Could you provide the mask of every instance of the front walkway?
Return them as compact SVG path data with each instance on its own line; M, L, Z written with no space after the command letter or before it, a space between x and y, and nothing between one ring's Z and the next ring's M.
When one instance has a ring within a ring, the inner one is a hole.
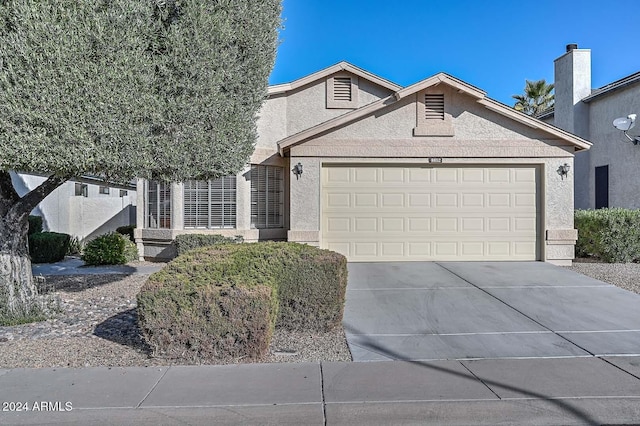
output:
M58 275L91 275L114 274L150 274L159 270L166 264L162 263L155 264L148 262L135 262L125 265L85 266L85 263L81 259L73 257L67 257L62 261L49 264L32 264L32 271L35 276Z

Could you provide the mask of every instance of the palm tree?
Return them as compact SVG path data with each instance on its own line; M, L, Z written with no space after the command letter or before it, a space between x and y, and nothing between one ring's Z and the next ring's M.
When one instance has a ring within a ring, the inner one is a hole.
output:
M554 84L547 84L544 78L537 81L532 81L526 80L524 94L511 96L516 100L514 107L515 109L529 115L535 116L548 109L554 105L554 94L552 92L554 88Z

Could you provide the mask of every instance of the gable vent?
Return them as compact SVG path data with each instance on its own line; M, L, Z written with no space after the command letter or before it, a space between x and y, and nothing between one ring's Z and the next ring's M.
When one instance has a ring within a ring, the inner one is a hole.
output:
M335 101L352 101L352 85L350 77L335 77L333 83L334 92L333 95Z
M444 120L445 116L444 111L444 94L425 94L425 120Z

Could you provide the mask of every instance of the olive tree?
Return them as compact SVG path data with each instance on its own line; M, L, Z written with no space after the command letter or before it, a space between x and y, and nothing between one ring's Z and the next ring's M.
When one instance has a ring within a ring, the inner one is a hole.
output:
M249 159L256 137L255 119L266 93L267 80L274 62L280 16L280 0L0 0L0 324L5 316L15 322L33 315L37 293L33 281L27 243L27 218L32 209L56 188L69 179L88 174L123 183L135 177L177 181L195 178L209 179L238 172ZM20 198L11 181L9 170L43 174L47 179L39 186Z

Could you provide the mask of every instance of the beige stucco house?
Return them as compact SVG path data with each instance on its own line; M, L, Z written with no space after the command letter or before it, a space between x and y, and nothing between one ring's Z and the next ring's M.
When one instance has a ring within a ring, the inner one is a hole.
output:
M166 258L174 255L170 242L176 235L186 233L217 233L231 236L242 235L245 241L276 239L303 242L344 253L350 261L485 260L538 260L570 265L577 234L573 227L573 172L559 173L564 165L572 166L575 152L588 149L591 143L570 133L523 114L486 96L485 92L442 72L405 88L344 62L295 81L269 88L269 95L259 115L257 145L248 165L236 175L209 182L161 183L138 180L138 227L136 235L141 255L148 258Z

